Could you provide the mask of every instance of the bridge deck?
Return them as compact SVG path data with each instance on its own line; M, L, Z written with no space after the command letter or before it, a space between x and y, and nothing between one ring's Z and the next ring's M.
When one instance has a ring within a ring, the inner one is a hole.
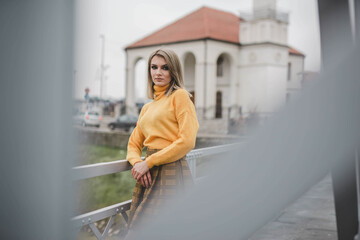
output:
M335 215L333 195L331 182L331 178L328 174L324 179L314 186L306 193L287 208L275 219L257 231L249 240L318 240L336 240L337 236Z

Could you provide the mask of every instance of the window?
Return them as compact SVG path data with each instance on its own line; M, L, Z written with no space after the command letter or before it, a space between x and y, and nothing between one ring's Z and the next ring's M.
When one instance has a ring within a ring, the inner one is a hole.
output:
M289 61L288 66L288 67L287 71L288 69L287 74L287 80L290 81L291 79L291 64Z
M220 56L217 60L217 77L221 77L223 76L224 60L222 56Z
M217 91L216 94L216 107L215 118L222 118L222 93L221 91Z

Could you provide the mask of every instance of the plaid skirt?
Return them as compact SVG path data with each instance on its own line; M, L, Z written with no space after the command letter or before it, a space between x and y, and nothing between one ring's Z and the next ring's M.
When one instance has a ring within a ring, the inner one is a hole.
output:
M174 162L154 167L150 170L152 181L151 187L147 188L143 187L138 181L136 184L133 193L128 222L128 229L132 230L142 225L142 222L151 221L161 210L164 205L169 200L175 197L175 198L187 188L193 185L193 182L190 170L187 162L185 156ZM160 150L161 149L148 149L145 158Z

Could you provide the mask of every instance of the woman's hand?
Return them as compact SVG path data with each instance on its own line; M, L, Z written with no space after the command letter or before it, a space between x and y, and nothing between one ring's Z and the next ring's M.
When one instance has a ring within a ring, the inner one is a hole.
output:
M134 178L138 181L139 181L142 176L147 172L149 171L149 168L146 162L144 161L136 163L135 164L133 168L132 168L131 172Z
M146 172L140 179L140 182L142 186L147 188L150 187L151 183L152 185L152 181L150 171Z

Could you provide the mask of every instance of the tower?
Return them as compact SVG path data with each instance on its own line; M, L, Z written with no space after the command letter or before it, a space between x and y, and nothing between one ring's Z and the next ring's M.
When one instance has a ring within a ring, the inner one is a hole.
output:
M269 9L276 10L276 0L254 0L253 3L253 7L254 13L258 11L258 10Z
M240 83L241 88L239 96L241 96L244 112L256 112L264 114L275 112L285 103L286 89L287 83L286 81L288 61L288 53L289 49L287 43L288 14L279 12L276 7L276 0L253 0L253 12L251 16L240 19L239 39L241 46L239 67Z
M287 43L287 38L288 14L277 11L276 6L276 0L253 0L253 14L250 18L245 20L240 23L240 28L239 35L240 43L245 44L253 43L268 42L286 45Z

